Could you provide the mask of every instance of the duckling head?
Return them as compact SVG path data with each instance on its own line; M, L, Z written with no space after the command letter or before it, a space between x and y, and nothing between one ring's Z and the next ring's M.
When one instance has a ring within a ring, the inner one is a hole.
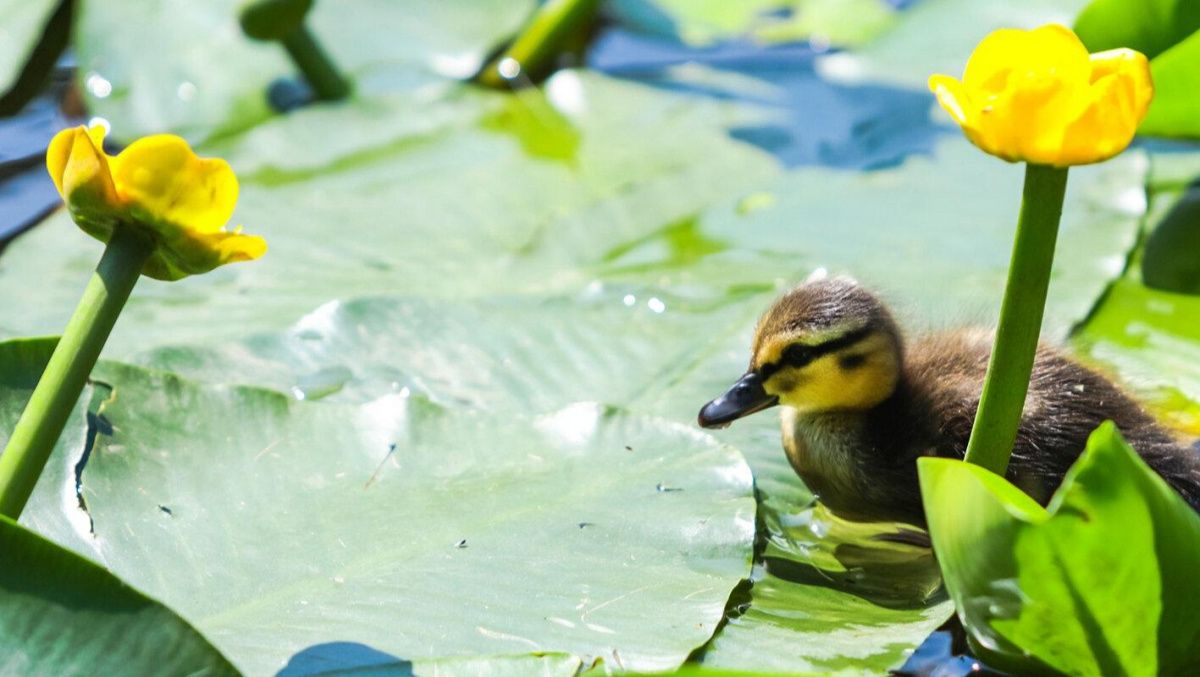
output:
M727 392L705 405L699 413L699 424L706 428L724 427L737 419L779 404L795 409L801 415L840 411L865 411L880 404L895 392L900 377L903 345L897 326L882 301L847 277L808 281L779 298L761 318L755 332L749 369Z

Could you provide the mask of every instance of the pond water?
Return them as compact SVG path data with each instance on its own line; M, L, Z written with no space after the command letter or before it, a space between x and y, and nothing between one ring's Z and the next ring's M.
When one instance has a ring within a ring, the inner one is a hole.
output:
M387 44L358 20L327 10L314 23L361 86L355 100L273 114L262 95L289 67L279 54L239 43L215 8L188 10L216 36L206 44L165 23L154 39L191 47L187 62L148 64L117 50L137 29L130 9L95 10L86 21L79 71L101 75L109 88L83 94L120 141L165 128L232 163L244 186L236 220L272 243L264 261L173 285L141 284L109 347L106 375L146 398L148 412L110 411L152 453L179 453L150 470L169 491L126 506L123 442L106 432L80 480L99 534L130 546L109 565L185 615L251 673L312 674L331 660L404 668L446 655L562 650L637 667L673 667L685 658L713 668L790 671L857 671L950 676L982 669L941 626L952 613L928 550L894 537L895 527L848 524L825 513L788 467L771 417L706 437L693 429L695 410L743 369L753 321L774 295L819 268L850 273L885 292L910 331L992 321L1007 260L1020 178L1016 169L981 156L937 113L921 83L931 60L962 64L964 49L924 50L931 35L982 32L998 21L1040 22L1071 15L1080 2L1028 3L984 17L972 2L891 2L903 11L835 46L825 36L772 42L751 31L671 13L677 3L614 2L578 70L561 70L540 88L499 95L457 81L525 16L497 1L469 21L427 2L416 21L380 4L371 17L398 28ZM1105 166L1074 171L1045 333L1122 377L1174 425L1200 436L1200 303L1197 268L1175 255L1197 241L1192 178L1200 173L1195 147L1139 147ZM42 220L59 201L41 165L41 151L55 130L79 122L59 110L71 63L45 96L0 125L0 243L42 221L0 256L0 291L15 307L0 320L0 338L52 333L60 327L98 250L61 215ZM428 519L403 501L410 494L444 507L430 525L350 528L344 544L271 535L321 518L316 495L348 522ZM247 542L244 569L217 562L223 537L203 522L237 527L277 505L292 507ZM432 601L418 578L390 577L414 561L441 595L513 622L517 629L486 626ZM44 495L38 527L87 555L97 553L56 511L61 501ZM248 477L211 477L197 490L177 467L209 453ZM250 602L213 592L212 581L274 581L271 559L303 584L295 595L268 582L237 588ZM197 582L182 592L139 573L188 552L180 571ZM195 427L177 423L154 387L177 389L200 408ZM281 638L247 620L296 618L294 634ZM687 630L642 627L669 604ZM247 456L279 473L266 489L255 484ZM303 94L276 83L276 107L292 108ZM628 571L654 561L661 591ZM416 599L414 611L387 607L397 588ZM388 614L405 614L405 632L383 632ZM535 564L512 564L532 542L542 555ZM557 507L534 520L523 508L532 501ZM729 592L745 574L753 545L753 572L726 607ZM236 436L224 430L261 421L265 430ZM331 617L346 626L345 637L322 634ZM644 510L630 527L617 502ZM497 535L481 514L528 540ZM552 667L579 668L579 660L551 655ZM662 451L674 444L707 465ZM614 560L620 572L588 578ZM164 437L137 417L162 420ZM564 457L560 476L542 463ZM472 450L439 459L438 448ZM481 571L504 584L478 585ZM466 472L471 457L489 472ZM416 637L436 627L437 642Z

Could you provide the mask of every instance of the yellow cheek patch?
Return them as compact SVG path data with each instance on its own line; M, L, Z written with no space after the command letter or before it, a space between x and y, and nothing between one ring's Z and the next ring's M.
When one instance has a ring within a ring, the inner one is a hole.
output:
M895 348L886 336L878 335L870 337L846 350L824 356L803 368L784 367L764 385L766 390L780 398L781 403L803 412L868 409L877 405L893 393L899 376L899 365ZM852 368L843 368L841 358L847 356L862 356L862 362Z

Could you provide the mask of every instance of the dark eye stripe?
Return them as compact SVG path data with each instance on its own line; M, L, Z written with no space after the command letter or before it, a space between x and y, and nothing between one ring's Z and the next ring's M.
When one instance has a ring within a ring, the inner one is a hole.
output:
M850 347L860 342L873 333L873 328L867 326L826 342L810 346L802 346L795 344L786 349L780 361L765 364L760 366L758 372L761 378L767 379L786 364L792 366L803 366L827 354Z

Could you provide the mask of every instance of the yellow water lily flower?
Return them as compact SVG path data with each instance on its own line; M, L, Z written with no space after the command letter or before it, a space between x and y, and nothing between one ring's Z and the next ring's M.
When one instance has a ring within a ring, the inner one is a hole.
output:
M257 259L266 252L266 242L262 238L224 230L233 211L238 195L238 180L225 160L197 157L184 139L171 135L154 135L137 140L115 156L106 155L102 147L105 130L98 126L87 128L81 126L61 131L53 138L47 150L47 169L75 221L83 231L106 243L116 227L134 228L154 242L154 250L141 273L159 280L173 280L206 272L227 263Z
M969 139L982 150L1005 159L1062 167L1099 162L1118 154L1129 145L1154 93L1146 56L1131 49L1116 49L1090 55L1078 37L1068 28L1058 25L1046 25L1033 30L1001 29L990 34L976 47L966 66L962 81L947 75L933 75L928 83L943 108L955 119Z

